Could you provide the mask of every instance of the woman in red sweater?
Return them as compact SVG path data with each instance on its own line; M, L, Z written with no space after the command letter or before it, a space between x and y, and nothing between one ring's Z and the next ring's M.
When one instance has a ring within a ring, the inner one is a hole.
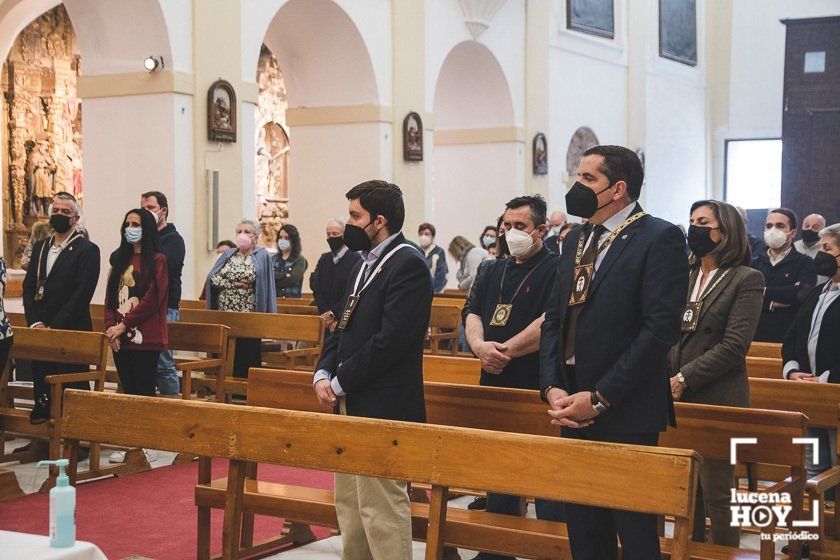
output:
M166 349L168 343L166 315L168 284L166 260L161 251L155 219L151 213L143 209L133 209L126 214L121 229L121 245L109 258L112 266L108 279L105 302L105 325L123 390L127 394L155 396L157 363L160 352Z

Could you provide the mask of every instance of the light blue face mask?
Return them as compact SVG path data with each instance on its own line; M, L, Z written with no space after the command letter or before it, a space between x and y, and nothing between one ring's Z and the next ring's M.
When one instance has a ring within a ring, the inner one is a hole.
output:
M484 235L483 240L485 247L496 243L496 238L491 236L485 236Z
M140 242L142 238L142 227L125 227L124 238L130 243L134 244Z
M291 249L291 241L288 239L279 239L277 242L278 249L281 251L287 251Z

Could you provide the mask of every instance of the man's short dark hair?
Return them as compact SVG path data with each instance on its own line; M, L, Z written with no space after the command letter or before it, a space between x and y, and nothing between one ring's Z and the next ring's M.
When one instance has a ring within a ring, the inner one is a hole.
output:
M639 198L644 178L644 170L640 160L636 153L626 147L611 145L601 145L589 149L584 153L584 157L591 155L599 155L603 157L603 161L598 170L609 179L611 185L624 179L627 185L627 192L634 201Z
M420 233L425 230L429 230L434 238L436 235L436 228L431 223L425 222L418 227L418 233Z
M541 194L516 197L506 204L506 209L517 209L526 206L530 207L531 215L535 227L546 224L547 205Z
M779 213L786 216L789 221L791 230L797 229L798 219L797 214L793 210L786 208L782 207L771 210L772 211L768 212L768 216L773 213Z
M148 191L150 192L143 193L140 198L145 199L154 197L159 207L168 209L168 201L166 196L162 193L158 191Z
M379 216L384 217L387 221L387 229L390 234L395 234L402 229L405 217L405 210L402 192L397 185L381 180L370 180L355 186L346 193L346 197L349 201L358 199L360 204L370 215L372 220Z

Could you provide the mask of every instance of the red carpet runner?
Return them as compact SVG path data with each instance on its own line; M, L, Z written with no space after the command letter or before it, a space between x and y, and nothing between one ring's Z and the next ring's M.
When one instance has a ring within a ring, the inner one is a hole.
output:
M193 560L196 556L196 509L194 505L194 488L197 478L197 463L159 468L122 478L111 478L78 485L77 490L77 539L95 543L112 560L117 560L133 555L144 556L156 560ZM0 530L48 535L49 495L36 493L0 505ZM260 479L325 489L332 489L332 474L316 471L260 465ZM282 519L257 516L254 536L257 542L279 534L282 524ZM222 510L214 510L212 521L212 551L219 554L221 547ZM227 462L216 460L213 466L213 478L227 476ZM312 527L318 539L329 536L329 529Z

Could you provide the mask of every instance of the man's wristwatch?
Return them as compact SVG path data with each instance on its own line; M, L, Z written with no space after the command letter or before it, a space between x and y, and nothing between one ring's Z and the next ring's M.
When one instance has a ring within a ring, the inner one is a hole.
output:
M684 377L681 372L678 372L676 375L677 380L680 384L685 385L686 383L686 381Z
M591 404L597 415L601 414L608 411L608 407L598 398L596 391L592 391L590 395Z

